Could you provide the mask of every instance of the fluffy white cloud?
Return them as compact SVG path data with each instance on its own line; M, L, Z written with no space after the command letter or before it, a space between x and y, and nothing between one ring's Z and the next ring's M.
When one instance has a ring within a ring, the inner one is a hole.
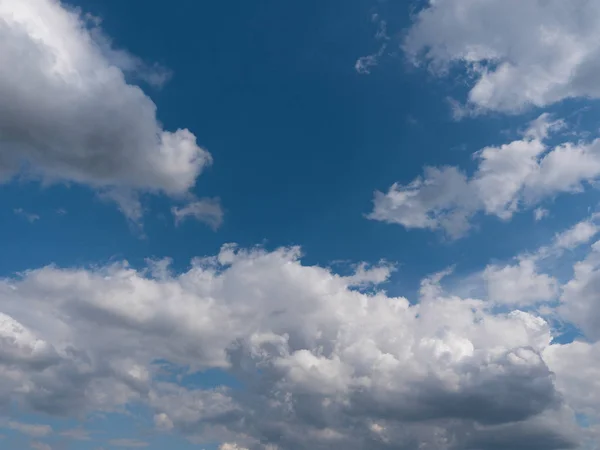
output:
M368 217L375 220L399 224L407 228L441 229L454 238L462 236L469 228L472 217L480 211L507 221L520 209L532 207L542 200L566 192L578 192L584 189L584 183L596 180L600 175L600 139L576 144L568 143L550 147L546 143L550 133L562 127L563 121L552 121L546 113L531 123L521 139L496 147L487 147L475 153L474 157L478 164L475 173L469 177L458 168L450 166L438 168L427 167L424 175L405 185L396 183L385 193L375 192L374 209ZM581 228L578 233L587 231Z
M565 318L579 326L590 338L600 340L600 305L598 294L600 287L600 240L592 245L592 249L586 259L575 264L573 277L564 287L563 292L561 297L562 303L561 311Z
M600 230L600 228L596 222L599 217L599 214L594 214L590 219L579 222L567 230L563 232L556 234L554 241L554 247L558 249L572 249L578 246L589 242Z
M499 266L493 265L486 268L482 275L486 285L489 299L495 302L505 304L526 305L554 299L558 293L558 281L546 274L538 273L536 266L535 261L530 259L523 259L516 265Z
M510 112L517 112L529 106L542 107L571 97L600 98L600 87L596 75L600 67L600 6L597 2L585 0L564 1L560 0L430 0L428 5L417 14L403 44L404 50L415 64L426 63L434 72L443 73L454 63L465 65L475 83L468 94L467 109L477 111L492 110Z
M92 270L49 267L27 272L17 279L5 279L0 286L0 400L11 400L30 410L67 415L96 410L111 410L135 401L152 408L157 426L164 430L178 430L201 442L205 440L228 442L250 449L265 449L266 444L288 449L344 447L350 449L424 448L432 450L464 448L492 449L497 441L511 448L554 449L575 447L577 440L570 427L574 419L556 390L552 374L542 356L551 343L552 331L544 319L519 310L494 315L492 303L444 295L438 284L439 276L424 282L419 304L372 289L362 292L351 288L384 280L390 269L358 266L356 274L342 277L322 267L302 265L297 248L284 248L271 252L256 249L247 251L226 245L217 256L195 260L188 272L171 276L160 262L143 271L120 264ZM244 384L242 392L229 389L192 390L159 377L156 360L193 371L214 368L226 369Z
M97 189L132 192L147 191L178 195L185 194L195 183L196 178L211 161L211 155L197 145L195 136L186 129L171 131L164 130L156 118L156 106L140 88L127 82L125 73L142 69L142 76L158 82L164 78L164 72L149 73L134 56L111 48L110 43L95 24L55 0L1 0L0 5L0 96L3 100L0 105L0 181L6 181L19 174L39 179L45 183L60 182L82 183Z

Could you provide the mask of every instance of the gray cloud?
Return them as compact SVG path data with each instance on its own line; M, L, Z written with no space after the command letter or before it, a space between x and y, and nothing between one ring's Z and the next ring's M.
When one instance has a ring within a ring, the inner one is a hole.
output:
M152 409L158 429L181 432L197 443L212 441L233 442L247 448L322 449L341 446L350 449L422 448L431 450L465 448L468 442L491 442L500 438L503 426L515 426L524 433L556 435L555 442L571 442L572 413L564 412L561 424L542 422L538 419L566 408L544 356L552 339L551 327L542 319L526 312L493 313L484 301L446 297L432 278L417 305L372 289L363 292L352 289L357 284L384 282L381 268L357 265L357 273L342 277L322 267L301 265L298 248L285 248L270 252L257 249L246 251L227 245L217 256L195 260L190 270L174 276L163 266L138 271L122 264L92 270L49 267L24 273L21 279L5 280L0 286L0 347L4 356L0 361L0 398L15 400L30 410L62 415L114 410L125 404L140 404ZM160 376L156 361L167 361L174 367L193 372L211 368L229 371L245 388L192 389Z
M173 196L183 195L194 186L196 178L211 161L211 155L197 145L195 136L186 129L164 131L156 116L156 105L139 87L126 82L125 73L139 70L157 82L161 72L152 77L140 60L124 52L112 49L109 39L103 35L98 26L90 23L76 12L67 9L56 0L9 0L0 4L0 96L4 99L0 108L0 180L7 181L18 175L41 180L45 183L64 182L80 183L94 188L134 192L160 192ZM45 26L39 26L41 16Z

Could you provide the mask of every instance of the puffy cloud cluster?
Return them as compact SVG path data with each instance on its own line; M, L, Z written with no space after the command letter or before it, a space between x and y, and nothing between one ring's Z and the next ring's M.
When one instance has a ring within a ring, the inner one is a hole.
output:
M436 73L446 73L456 62L466 67L474 83L469 93L466 108L472 112L488 111L517 112L531 106L542 107L572 97L600 98L600 87L596 75L600 67L600 6L597 2L585 0L564 1L560 0L431 0L416 16L403 44L404 50L415 64L426 64Z
M181 196L194 186L196 178L211 161L211 155L197 145L195 136L187 129L165 130L157 120L155 104L137 85L128 84L127 75L131 74L159 84L166 78L164 70L147 68L136 58L123 51L113 49L92 18L85 17L55 0L3 0L0 4L0 96L3 100L0 105L0 181L7 181L19 174L39 179L45 183L60 182L81 183L107 192L132 219L139 219L141 209L132 192L161 192L171 196ZM128 201L122 202L124 195Z
M354 275L340 276L323 267L302 265L298 248L240 250L228 244L218 255L195 260L188 271L174 276L161 261L137 271L124 263L96 269L63 269L49 266L0 283L0 401L18 403L25 409L61 415L116 410L128 403L142 403L154 411L157 429L179 431L198 441L221 440L226 448L270 449L347 448L418 448L436 450L509 448L548 449L576 448L579 441L571 405L565 402L545 355L553 350L551 326L539 316L518 310L497 314L493 312L495 303L443 294L436 277L424 281L419 303L413 305L404 297L391 297L371 284L383 281L390 268L360 266ZM187 370L221 369L231 372L245 388L192 389L158 376L162 362Z
M407 184L394 183L386 193L375 192L374 208L369 217L370 219L399 224L406 228L441 229L454 238L462 236L471 226L470 221L474 215L480 212L507 220L520 209L533 207L542 200L563 193L572 193L582 191L587 183L595 181L600 175L600 140L596 139L589 142L566 143L551 147L547 143L550 134L564 125L562 121L552 121L546 113L531 123L522 138L500 146L483 148L473 155L478 164L475 173L469 176L455 166L427 167L424 175Z

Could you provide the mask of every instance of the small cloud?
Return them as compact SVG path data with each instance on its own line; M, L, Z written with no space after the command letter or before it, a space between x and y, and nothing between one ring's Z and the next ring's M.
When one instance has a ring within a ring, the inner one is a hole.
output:
M412 115L409 114L406 118L406 122L410 125L412 126L416 126L419 125L419 121Z
M154 416L154 421L156 428L162 431L169 431L173 429L174 425L172 421L167 414L163 413L161 413Z
M83 429L73 429L69 430L66 430L60 433L60 435L74 440L88 440L90 439L89 434L89 432Z
M379 61L379 57L378 54L374 54L370 55L361 57L356 61L355 66L355 70L360 74L371 74L371 68L377 66Z
M12 421L8 423L8 428L12 430L17 431L23 434L34 437L41 437L49 435L53 432L52 428L48 425L36 424L29 424Z
M66 209L62 208L58 208L56 211L56 214L62 216L66 215L68 213Z
M534 217L535 221L539 221L545 218L549 215L549 210L539 207L534 210Z
M49 444L41 442L35 441L30 444L30 445L33 450L52 450L52 448Z
M32 223L40 219L40 216L36 214L27 212L21 208L17 208L13 210L14 214L23 218L27 220L28 222Z
M376 40L383 42L379 49L376 53L358 58L355 64L355 70L360 74L371 74L371 69L379 64L379 61L384 54L387 47L387 42L390 39L387 32L387 22L381 19L380 15L375 13L371 16L372 22L377 23L377 30L375 36Z
M116 439L108 441L110 442L108 443L114 446L129 448L140 448L147 447L149 444L146 442L134 439Z
M210 199L207 198L192 202L180 208L176 207L172 207L171 211L175 219L175 224L178 225L187 218L191 217L210 226L214 230L218 229L222 223L224 214L220 204L220 200L217 198Z

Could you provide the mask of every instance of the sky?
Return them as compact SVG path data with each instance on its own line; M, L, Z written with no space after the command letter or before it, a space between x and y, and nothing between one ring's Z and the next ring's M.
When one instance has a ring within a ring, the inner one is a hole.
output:
M0 249L0 446L9 450L197 449L202 450L599 450L600 446L600 212L597 187L600 180L600 80L600 3L584 0L410 0L160 2L156 0L0 0Z

